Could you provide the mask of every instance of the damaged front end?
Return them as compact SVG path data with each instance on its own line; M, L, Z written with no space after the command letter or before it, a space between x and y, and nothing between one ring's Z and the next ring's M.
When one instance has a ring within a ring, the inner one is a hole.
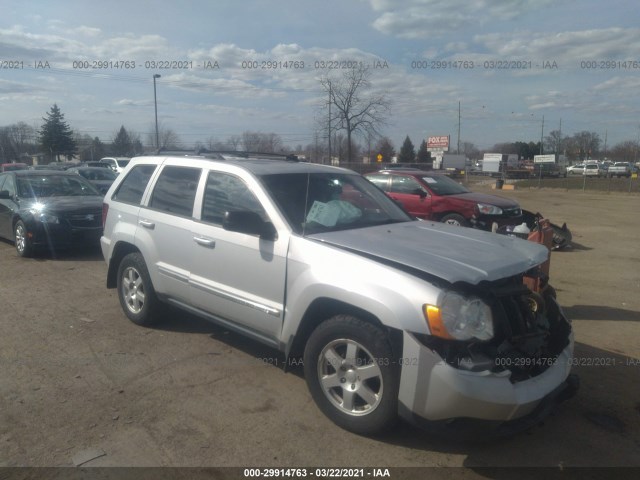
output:
M535 377L557 362L559 354L569 345L572 328L570 322L564 315L555 298L555 291L548 285L539 293L532 291L518 278L500 282L495 282L471 289L461 289L467 295L472 294L481 298L491 308L494 325L494 337L486 341L456 341L426 335L421 339L424 344L439 353L443 360L456 368L476 372L484 371L497 372L509 371L512 382Z
M456 433L480 430L484 433L489 430L498 435L508 435L530 428L543 420L558 403L572 397L578 389L578 378L570 373L573 351L573 335L571 325L556 300L554 289L545 283L540 293L531 291L523 282L524 274L500 281L484 282L478 285L458 284L452 286L458 295L481 299L491 310L493 335L486 339L473 338L463 340L436 335L404 334L403 355L417 358L420 369L403 368L400 397L400 413L412 422L437 433ZM412 390L406 389L414 379L419 385Z

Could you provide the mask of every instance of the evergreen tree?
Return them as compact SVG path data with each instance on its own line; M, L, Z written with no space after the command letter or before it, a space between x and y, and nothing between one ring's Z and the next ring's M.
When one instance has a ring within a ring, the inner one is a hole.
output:
M92 156L94 160L98 160L105 156L106 156L106 148L105 146L97 136L93 139L91 146L92 150Z
M414 163L416 156L415 148L408 135L407 135L401 148L398 158L398 163Z
M114 156L130 156L133 152L133 145L130 136L124 126L121 126L120 130L115 135L112 142L112 152Z
M68 160L72 158L76 150L76 143L73 137L73 133L70 127L64 120L64 116L58 107L55 103L46 117L43 117L44 123L38 133L40 143L44 151L50 155L52 160L59 161L60 155L64 155Z
M420 145L417 155L417 162L420 163L426 163L431 162L431 156L427 149L427 144L425 140L424 139Z
M381 137L377 143L375 149L376 152L382 155L382 162L390 162L392 158L395 154L395 149L391 140L387 137Z

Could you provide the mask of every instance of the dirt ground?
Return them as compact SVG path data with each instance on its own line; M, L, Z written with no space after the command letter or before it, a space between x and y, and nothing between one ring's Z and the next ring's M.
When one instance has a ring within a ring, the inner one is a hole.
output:
M18 258L12 244L0 241L0 467L27 466L278 466L371 466L388 467L459 466L467 468L441 471L446 478L509 478L498 471L482 467L526 466L567 467L640 466L640 264L638 215L640 199L638 195L570 192L559 189L499 191L500 195L517 199L523 208L541 212L555 223L567 223L573 234L573 248L551 253L551 278L566 313L573 321L577 343L575 372L581 376L581 387L576 397L561 405L543 425L510 439L472 444L438 439L406 424L384 437L365 438L340 430L317 410L299 373L286 373L271 364L277 356L273 351L196 318L177 312L168 321L153 329L138 327L125 319L114 291L105 289L106 267L98 251L32 259ZM491 192L487 184L473 189Z

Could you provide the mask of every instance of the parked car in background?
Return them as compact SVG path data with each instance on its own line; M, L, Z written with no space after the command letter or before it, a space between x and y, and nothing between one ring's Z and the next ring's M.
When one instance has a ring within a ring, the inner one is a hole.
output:
M627 162L616 162L610 166L607 175L610 177L631 177L631 165Z
M572 174L577 174L582 175L583 173L585 164L584 163L581 163L573 165L567 167L567 174L571 175Z
M81 164L78 162L57 162L55 161L45 165L37 165L35 170L55 170L62 171L66 170L70 168L79 166Z
M384 191L390 197L398 202L412 215L418 218L438 221L449 224L491 230L493 222L497 223L498 227L521 224L523 222L521 209L518 203L513 200L499 196L472 192L446 175L430 171L393 169L366 174L365 177Z
M18 170L25 170L29 168L30 167L26 164L22 163L2 163L4 164L0 164L0 173L3 172L13 171Z
M595 176L599 177L604 176L605 172L598 163L588 163L584 166L582 174L585 176Z
M101 163L105 164L114 171L120 174L130 161L130 157L105 157L100 160Z
M75 167L67 170L72 173L77 173L89 181L93 185L103 194L107 191L118 175L118 174L110 169L102 167Z
M33 165L28 168L31 170L54 170L56 169L48 165L37 164L39 165Z
M21 170L0 174L0 237L14 241L17 252L20 256L27 257L32 255L36 249L46 249L50 251L75 246L98 246L101 234L102 196L89 182L79 175L60 171L44 171Z
M86 162L82 162L77 166L80 167L93 167L106 168L110 168L109 164L104 162L98 161L84 161Z
M107 266L107 288L114 288L124 314L137 325L151 326L169 311L167 304L210 320L281 351L285 365L302 365L309 392L321 411L342 428L361 434L373 434L391 428L399 415L419 425L450 432L476 425L505 435L537 425L551 410L553 405L574 395L579 384L571 373L574 342L572 328L540 270L550 254L546 246L525 240L433 222L416 221L380 190L354 171L279 157L242 158L240 153L190 157L156 156L135 158L116 180L104 198L102 250ZM524 281L536 275L546 286L534 295Z

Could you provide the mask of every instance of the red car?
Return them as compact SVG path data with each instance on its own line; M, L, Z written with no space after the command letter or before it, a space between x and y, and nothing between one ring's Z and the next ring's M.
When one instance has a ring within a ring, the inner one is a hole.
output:
M461 226L474 227L490 231L494 222L500 227L507 225L518 225L523 223L522 211L518 203L513 200L493 195L471 192L462 185L443 174L430 171L407 169L392 169L367 174L364 176L384 191L390 197L398 202L412 215L416 217Z

